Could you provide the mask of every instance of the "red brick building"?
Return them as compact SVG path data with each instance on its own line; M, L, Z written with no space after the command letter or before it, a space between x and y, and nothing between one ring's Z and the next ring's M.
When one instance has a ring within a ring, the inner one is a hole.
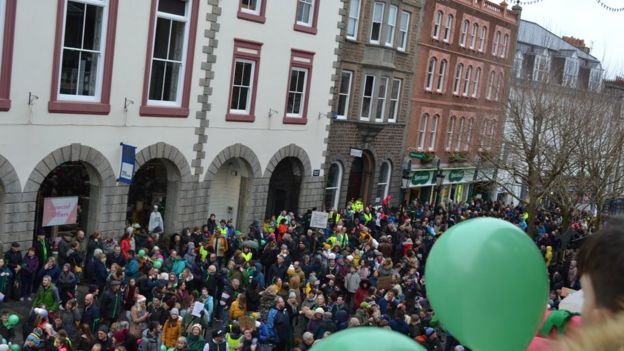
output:
M324 205L326 209L344 207L349 200L360 199L367 204L378 204L388 195L392 196L392 204L396 205L400 196L401 173L403 160L403 143L407 122L410 115L412 89L415 67L421 67L416 62L416 57L421 15L421 0L344 0L341 40L333 101L334 107L326 154L325 173L326 183Z
M508 78L512 69L513 58L521 7L509 8L505 2L497 4L484 0L437 0L426 2L419 39L417 59L418 63L414 78L411 113L407 128L405 153L411 160L411 170L407 193L408 198L428 202L435 202L437 179L442 178L440 190L440 200L462 201L484 190L479 187L487 177L487 172L494 172L479 163L480 153L487 152L498 142L504 123L504 102L507 96Z

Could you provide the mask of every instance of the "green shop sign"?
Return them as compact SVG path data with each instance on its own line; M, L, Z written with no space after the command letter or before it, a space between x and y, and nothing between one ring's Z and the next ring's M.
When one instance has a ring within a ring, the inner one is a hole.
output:
M458 182L462 181L464 177L464 173L465 173L463 169L459 169L457 170L451 170L449 173L448 178L449 182Z
M411 182L414 185L422 185L426 184L430 181L432 172L430 171L418 171L413 173L412 177Z
M428 156L425 154L426 153L413 151L408 155L412 158L420 159L424 159Z

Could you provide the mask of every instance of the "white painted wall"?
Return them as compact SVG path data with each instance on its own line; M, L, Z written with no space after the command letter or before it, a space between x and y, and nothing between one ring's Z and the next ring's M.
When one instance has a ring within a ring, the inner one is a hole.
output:
M151 1L119 1L116 39L111 92L111 111L109 115L49 114L47 106L50 94L55 34L57 1L19 0L17 6L13 68L11 90L12 108L7 112L0 112L0 152L15 167L23 187L36 164L55 149L74 143L79 143L93 147L104 154L118 176L120 159L120 141L137 146L138 150L160 141L173 145L185 155L189 164L194 155L193 144L197 141L193 130L198 124L194 113L202 107L196 100L200 91L199 80L203 75L199 65L206 55L202 53L202 45L206 45L203 33L206 28L205 14L208 9L207 1L202 0L198 20L198 34L195 46L194 71L191 86L189 118L163 118L138 116L142 94ZM135 101L126 114L123 109L125 97ZM28 106L28 92L39 96L32 107Z
M223 148L236 143L241 143L251 148L256 154L264 171L273 155L283 146L293 143L303 148L310 158L312 169L322 169L324 144L324 140L327 136L326 127L329 123L329 119L326 115L332 108L327 104L331 97L330 88L333 84L331 78L335 71L332 65L336 58L334 51L337 44L335 39L339 32L337 25L340 19L339 13L342 3L337 0L322 0L320 5L316 35L298 32L293 29L297 1L268 1L266 11L266 23L262 24L244 20L237 18L238 1L228 0L219 2L223 12L219 19L220 30L217 36L219 44L214 53L217 57L217 62L213 66L215 73L213 84L213 95L209 98L213 108L208 115L210 123L204 168L207 169L216 156ZM263 43L261 54L255 110L256 119L254 123L230 122L224 120L228 109L234 38L249 40ZM307 125L287 125L282 123L284 112L290 61L291 49L297 49L315 52L312 72ZM269 108L279 112L268 118Z

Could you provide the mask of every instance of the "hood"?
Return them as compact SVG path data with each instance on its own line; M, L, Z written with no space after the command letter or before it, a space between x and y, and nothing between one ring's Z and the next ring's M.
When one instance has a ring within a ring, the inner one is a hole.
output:
M347 321L349 317L348 313L344 310L340 310L336 312L336 320L340 323L342 323L347 322Z

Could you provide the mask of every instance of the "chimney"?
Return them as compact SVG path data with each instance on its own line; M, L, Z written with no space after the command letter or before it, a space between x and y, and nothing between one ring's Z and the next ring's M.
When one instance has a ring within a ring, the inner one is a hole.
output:
M582 39L576 38L572 36L563 36L562 39L571 45L579 49L588 54L590 53L590 49L586 46L584 40Z

